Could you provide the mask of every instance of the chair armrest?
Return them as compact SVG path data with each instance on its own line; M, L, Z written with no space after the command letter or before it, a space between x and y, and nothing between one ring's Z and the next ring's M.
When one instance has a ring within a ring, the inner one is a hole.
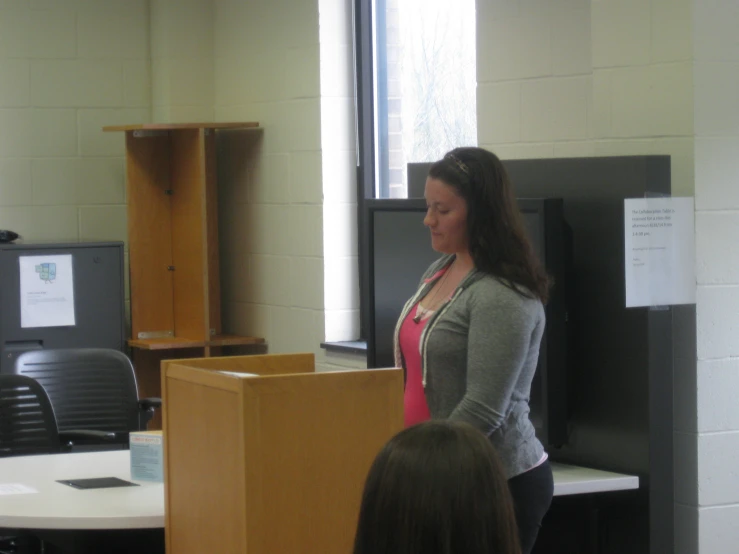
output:
M161 407L162 402L161 398L155 397L150 397L148 398L144 398L139 400L139 405L141 409L146 410L152 410Z
M92 430L67 430L59 432L59 437L61 441L88 440L103 442L116 440L117 436L115 432L111 432Z

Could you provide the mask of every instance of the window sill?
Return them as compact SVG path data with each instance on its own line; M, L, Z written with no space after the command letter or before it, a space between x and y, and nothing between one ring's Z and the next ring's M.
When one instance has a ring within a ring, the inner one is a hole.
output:
M366 341L360 340L355 341L327 342L321 343L320 347L329 352L348 353L353 354L366 355L367 349L367 345Z

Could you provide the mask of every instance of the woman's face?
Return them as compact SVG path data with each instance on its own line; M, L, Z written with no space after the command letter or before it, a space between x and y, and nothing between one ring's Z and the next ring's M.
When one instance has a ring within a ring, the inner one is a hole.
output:
M427 205L427 212L423 223L430 229L433 249L441 253L448 254L467 252L468 248L467 225L467 205L465 200L459 195L455 189L440 180L429 177L426 181L425 188L425 197Z

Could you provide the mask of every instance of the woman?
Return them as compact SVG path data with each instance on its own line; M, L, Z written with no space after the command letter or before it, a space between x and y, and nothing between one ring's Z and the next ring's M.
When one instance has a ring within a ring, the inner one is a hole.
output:
M353 554L520 554L515 519L503 469L491 444L480 432L465 423L435 421L420 424L402 431L390 440L376 458L368 474L363 495Z
M406 426L432 418L468 422L485 434L500 455L514 502L523 554L530 553L553 494L553 479L547 456L529 419L529 397L545 323L544 307L548 294L548 278L533 253L506 171L496 155L479 148L457 148L431 166L424 191L428 207L424 222L431 232L432 248L445 255L427 270L415 295L406 303L395 331L396 364L406 370L405 408Z

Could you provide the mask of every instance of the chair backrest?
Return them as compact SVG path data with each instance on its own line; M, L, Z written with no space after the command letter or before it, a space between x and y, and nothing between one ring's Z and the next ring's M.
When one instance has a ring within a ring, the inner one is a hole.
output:
M56 453L60 452L60 444L54 412L48 397L42 386L32 378L18 375L0 374L0 457Z
M139 429L138 392L132 363L126 355L116 350L91 348L69 349L50 349L26 352L17 358L13 373L31 377L39 382L47 392L55 413L59 431L80 430L98 430L126 434Z

